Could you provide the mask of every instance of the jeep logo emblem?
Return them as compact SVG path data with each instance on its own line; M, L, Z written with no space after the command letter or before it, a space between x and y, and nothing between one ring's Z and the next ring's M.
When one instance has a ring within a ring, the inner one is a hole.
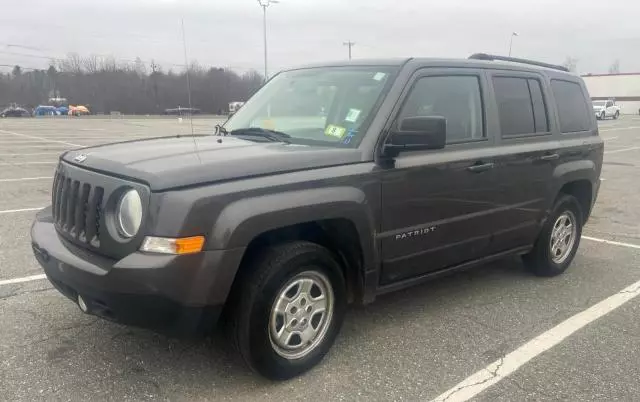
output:
M83 162L87 159L87 155L85 154L80 154L76 156L75 156L73 160L78 163L82 163Z

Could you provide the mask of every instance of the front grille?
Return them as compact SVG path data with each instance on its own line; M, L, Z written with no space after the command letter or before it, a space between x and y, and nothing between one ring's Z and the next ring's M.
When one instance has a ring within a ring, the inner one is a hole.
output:
M87 183L65 176L63 172L59 171L55 175L52 194L53 218L58 230L80 242L99 248L101 239L101 226L104 192L104 188Z

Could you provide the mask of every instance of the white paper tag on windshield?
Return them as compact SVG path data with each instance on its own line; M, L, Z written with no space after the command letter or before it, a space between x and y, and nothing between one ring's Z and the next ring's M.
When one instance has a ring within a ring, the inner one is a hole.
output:
M345 118L345 121L353 123L354 122L356 122L361 112L361 110L357 109L350 109Z
M383 80L386 76L386 73L381 72L377 72L373 77L374 80L379 81Z

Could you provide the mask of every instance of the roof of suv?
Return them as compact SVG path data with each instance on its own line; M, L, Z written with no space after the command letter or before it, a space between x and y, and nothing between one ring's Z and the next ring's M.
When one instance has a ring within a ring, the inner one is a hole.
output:
M527 71L543 71L560 75L571 76L575 77L576 75L567 71L564 67L535 61L482 54L476 54L478 58L460 59L434 58L392 58L370 59L347 60L310 64L291 68L291 70L307 68L322 67L351 66L393 66L400 67L404 65L442 67L461 67L494 68L510 70Z

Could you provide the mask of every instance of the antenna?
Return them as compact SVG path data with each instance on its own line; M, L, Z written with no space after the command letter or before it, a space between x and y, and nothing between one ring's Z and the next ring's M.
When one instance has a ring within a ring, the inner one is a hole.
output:
M181 22L182 33L184 56L186 73L187 87L188 96L189 112L191 134L194 145L195 153L201 165L202 163L199 155L197 143L194 133L193 118L193 112L190 81L190 76L187 52L186 39L184 24L184 19L182 17Z

